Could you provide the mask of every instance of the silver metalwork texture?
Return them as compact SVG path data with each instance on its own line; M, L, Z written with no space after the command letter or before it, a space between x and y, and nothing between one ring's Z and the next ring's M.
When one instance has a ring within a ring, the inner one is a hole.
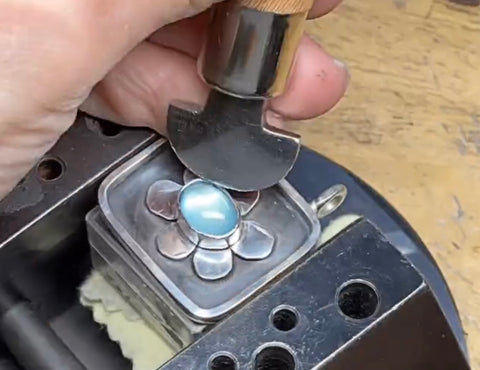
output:
M248 192L244 192L230 191L231 195L236 201L239 207L242 216L246 216L255 206L258 202L260 197L260 192L258 191Z
M185 169L184 173L183 174L183 181L185 185L186 185L192 181L193 181L199 178L199 177L190 171L191 170Z
M229 249L220 251L213 251L200 248L194 253L193 262L196 272L202 279L209 280L216 280L224 278L229 274L233 267L233 258L232 253Z
M168 220L176 220L178 217L178 194L182 186L170 180L162 180L154 183L148 190L146 201L147 206L150 211L157 215L165 218Z
M183 215L179 205L180 193L195 182L202 181L185 169L183 177L185 183L184 187L170 180L158 180L151 185L147 193L147 206L151 212L169 221L177 221L169 226L166 231L160 233L156 240L158 250L163 256L175 260L180 260L189 256L198 247L193 256L193 266L197 275L203 279L210 280L222 279L230 273L233 268L231 252L229 248L239 257L246 260L261 260L266 258L272 253L275 239L265 228L253 221L246 221L240 220L234 231L225 237L214 237L202 234L194 230L188 223ZM246 214L251 211L258 201L260 192L254 192L247 194L232 192L235 196L240 198L241 203L235 202L237 210L243 205ZM230 259L228 264L226 258L227 254ZM177 218L171 217L176 214Z
M343 204L348 194L348 191L345 185L341 184L337 184L327 189L318 196L311 204L313 209L317 214L318 217L321 218L325 217L332 213Z
M167 230L161 234L157 236L156 240L157 244L158 251L163 255L171 259L175 260L179 260L183 259L187 257L195 250L196 244L185 237L180 237L181 231L178 224L172 224L168 226Z
M199 241L198 246L201 248L208 250L221 250L229 248L229 245L227 239L220 239L204 238Z
M264 12L244 7L239 2L231 1L218 4L214 7L209 32L204 45L200 61L200 71L206 82L213 87L228 94L243 97L264 97L268 98L280 95L285 87L300 38L303 32L306 13L301 13L286 15Z
M231 248L223 250L232 253L234 267L227 276L214 282L200 278L192 267L195 253L203 249L198 247L186 258L174 260L158 252L157 236L167 231L170 225L179 223L182 219L172 222L157 216L147 209L145 201L149 187L160 179L167 179L182 184L184 169L165 140L160 140L115 170L102 184L99 191L99 203L104 219L115 238L121 242L127 253L135 257L136 262L151 275L153 281L165 290L165 300L174 300L182 311L196 323L206 323L215 322L253 295L257 294L266 285L308 253L314 248L320 235L320 224L310 205L284 180L278 185L263 191L257 204L244 218L244 222L253 221L268 229L269 233L275 236L275 246L269 257L261 261L250 261L236 256Z
M243 223L241 240L232 247L232 251L240 257L246 260L261 260L267 258L273 251L275 240L271 234L258 224L252 221L247 221Z
M300 139L298 135L269 125L264 114L264 102L261 100L237 98L212 89L204 109L200 110L182 102L174 102L169 108L167 119L167 132L173 150L184 166L203 179L216 183L225 188L241 191L257 191L273 186L286 177L297 159L300 148Z
M214 5L211 22L200 59L200 71L206 82L213 87L203 110L189 103L175 102L168 108L167 131L173 149L182 163L194 173L225 188L242 191L262 190L275 185L288 175L298 156L300 144L298 135L273 127L266 122L264 113L266 100L281 94L284 90L303 30L307 12L292 14L276 14L272 12L264 12L242 6L240 2L230 1Z

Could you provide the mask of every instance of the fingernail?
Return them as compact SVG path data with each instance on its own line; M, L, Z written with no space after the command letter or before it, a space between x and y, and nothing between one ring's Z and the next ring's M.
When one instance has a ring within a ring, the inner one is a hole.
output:
M279 128L282 128L284 125L284 118L279 114L278 113L271 110L267 110L265 113L265 119L268 125Z
M350 81L351 76L350 73L348 66L343 61L336 59L334 59L334 63L338 68L343 69L346 73L346 84L348 85Z

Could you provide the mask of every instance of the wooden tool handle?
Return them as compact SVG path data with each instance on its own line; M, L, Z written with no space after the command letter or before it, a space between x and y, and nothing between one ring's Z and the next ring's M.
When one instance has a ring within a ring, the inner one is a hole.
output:
M238 0L243 6L261 11L274 13L281 14L289 14L302 13L308 11L312 6L314 0Z

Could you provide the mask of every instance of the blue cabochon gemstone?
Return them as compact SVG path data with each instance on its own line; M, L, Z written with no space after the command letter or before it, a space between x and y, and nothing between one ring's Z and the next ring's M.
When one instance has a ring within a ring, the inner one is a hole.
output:
M228 236L235 231L240 221L240 215L235 203L228 192L208 182L202 180L198 180L185 185L181 192L179 200L179 209L189 226L198 233L215 238L220 238Z

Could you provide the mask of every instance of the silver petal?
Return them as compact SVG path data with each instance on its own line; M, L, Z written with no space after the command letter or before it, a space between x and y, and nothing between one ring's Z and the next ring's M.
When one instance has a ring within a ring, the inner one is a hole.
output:
M193 257L193 262L195 271L200 278L211 281L221 279L227 276L231 271L233 267L233 258L231 250L229 249L218 251L212 251L198 248Z
M183 180L185 185L186 185L190 182L199 178L199 177L194 174L194 173L187 169L185 169L183 175Z
M233 252L238 256L246 260L261 260L267 258L272 253L275 241L274 237L266 230L258 224L252 221L244 221L242 226L242 238L234 245L232 247Z
M199 240L198 246L201 248L209 250L220 250L229 248L229 243L228 245L227 239L218 239L208 238L204 238Z
M227 240L229 246L233 246L235 244L240 240L241 240L243 233L243 226L244 222L241 222L239 226L232 235L229 236Z
M260 195L259 191L248 192L244 192L230 191L230 193L233 198L237 203L238 207L240 210L242 216L247 215L255 206L258 202Z
M147 192L146 203L149 210L153 213L167 220L172 221L177 220L179 211L178 206L178 195L183 185L181 185L169 180L159 180L151 185Z
M156 239L157 249L162 255L168 258L175 260L179 260L183 259L187 257L192 253L196 246L195 244L191 242L186 238L182 236L176 224L170 224L166 230L166 231L158 235Z
M182 216L183 215L179 214L179 219L178 219L176 224L181 233L183 237L187 238L190 242L196 245L198 245L199 241L199 235L193 230L190 227Z

